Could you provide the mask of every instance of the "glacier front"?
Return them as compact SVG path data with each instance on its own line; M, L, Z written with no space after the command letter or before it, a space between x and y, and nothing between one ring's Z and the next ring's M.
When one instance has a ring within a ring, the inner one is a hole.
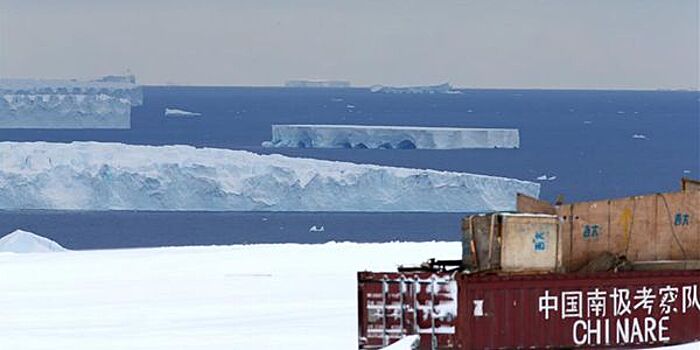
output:
M131 107L143 104L142 88L136 84L134 76L107 76L93 81L59 80L8 79L0 79L0 128L38 128L43 129L66 128L130 128Z
M417 149L456 149L479 148L519 148L519 131L515 129L481 128L423 127L393 126L338 125L272 125L272 141L264 142L262 146L275 147L323 148L352 148Z
M168 210L241 211L385 211L470 212L515 209L516 192L538 197L540 184L508 178L453 172L415 169L287 157L280 155L262 155L244 151L184 146L140 146L115 143L82 142L64 143L33 142L0 142L0 209Z

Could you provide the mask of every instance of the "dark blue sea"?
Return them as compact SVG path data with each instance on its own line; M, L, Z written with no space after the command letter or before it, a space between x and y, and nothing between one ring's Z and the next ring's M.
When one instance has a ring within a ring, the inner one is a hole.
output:
M541 175L556 176L553 181L542 181L541 198L551 201L561 194L566 202L678 190L680 177L700 177L700 94L688 91L586 91L564 90L465 90L459 95L409 95L375 94L365 89L300 89L233 87L144 87L144 105L132 109L132 128L128 130L0 130L0 140L25 141L58 141L91 140L156 145L179 144L249 150L256 152L375 164L459 171L534 180ZM461 213L374 213L142 212L0 211L0 234L21 228L49 237L70 248L79 249L183 245L290 242L314 243L332 240L369 241L412 240L458 240ZM519 128L521 149L449 150L266 149L260 144L271 138L271 123L305 123ZM170 118L163 116L166 107L202 113L202 118ZM312 226L323 227L323 232L308 232ZM632 138L636 134L646 138Z

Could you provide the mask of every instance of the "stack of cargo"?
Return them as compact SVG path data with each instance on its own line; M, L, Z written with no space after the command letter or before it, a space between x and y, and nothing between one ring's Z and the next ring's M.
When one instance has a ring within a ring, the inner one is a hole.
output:
M424 272L406 270L388 273L363 272L359 274L359 349L378 349L408 334L421 334L421 349L544 348L600 347L635 348L687 343L700 340L700 225L700 182L684 179L680 192L651 194L618 199L553 205L520 194L517 213L493 213L469 216L463 220L463 251L461 263L452 270L431 265L423 266Z

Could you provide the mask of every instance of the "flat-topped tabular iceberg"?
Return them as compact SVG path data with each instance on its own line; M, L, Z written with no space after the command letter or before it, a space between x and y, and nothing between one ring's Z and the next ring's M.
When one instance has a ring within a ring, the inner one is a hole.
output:
M455 149L478 148L519 148L519 131L515 129L427 127L388 126L340 125L272 125L272 141L263 143L264 146L277 147L322 148L348 148L423 149Z
M0 128L129 128L131 107L141 105L143 100L142 88L135 84L134 76L107 76L93 81L14 79L0 79Z
M454 89L449 83L444 83L439 85L417 86L395 87L391 86L375 85L369 88L371 92L380 93L408 94L459 94L462 92Z
M308 79L304 80L290 80L285 82L285 87L300 88L347 88L351 85L349 81L339 80L321 80Z
M114 143L76 142L70 144L39 142L0 142L0 209L171 210L358 211L411 211L466 212L515 209L516 192L538 197L540 184L508 178L463 173L402 168L288 157L279 155L261 155L245 151L179 146L139 146Z

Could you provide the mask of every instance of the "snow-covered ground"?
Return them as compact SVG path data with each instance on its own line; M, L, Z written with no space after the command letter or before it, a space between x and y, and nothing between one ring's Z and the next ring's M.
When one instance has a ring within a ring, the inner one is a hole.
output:
M414 264L431 257L453 259L461 256L460 242L434 242L430 243L393 243L377 244L331 243L319 245L282 244L88 251L26 254L0 253L0 303L2 310L0 321L0 349L149 349L286 349L353 349L357 347L357 295L356 272L360 270L394 270L398 264Z
M114 349L257 349L354 349L357 345L357 297L356 272L362 270L393 271L398 264L414 264L428 258L453 259L461 254L461 242L393 243L370 244L346 243L330 243L318 245L284 244L47 252L56 243L27 232L20 231L9 236L20 243L32 243L34 254L25 249L23 254L0 252L0 303L2 310L0 321L0 349L69 349L73 350ZM408 337L388 349L409 350L416 337ZM699 349L698 343L665 349L681 350Z
M467 212L515 209L516 192L538 197L540 184L508 178L442 171L415 169L287 157L280 155L263 155L242 151L184 146L140 146L115 143L75 142L70 144L41 142L0 142L0 209L173 210L242 210L297 211L412 211Z
M324 148L367 148L374 149L378 148L399 149L457 149L480 148L519 148L519 131L515 129L477 128L427 127L351 125L272 125L272 140L263 144L264 146L279 147Z

